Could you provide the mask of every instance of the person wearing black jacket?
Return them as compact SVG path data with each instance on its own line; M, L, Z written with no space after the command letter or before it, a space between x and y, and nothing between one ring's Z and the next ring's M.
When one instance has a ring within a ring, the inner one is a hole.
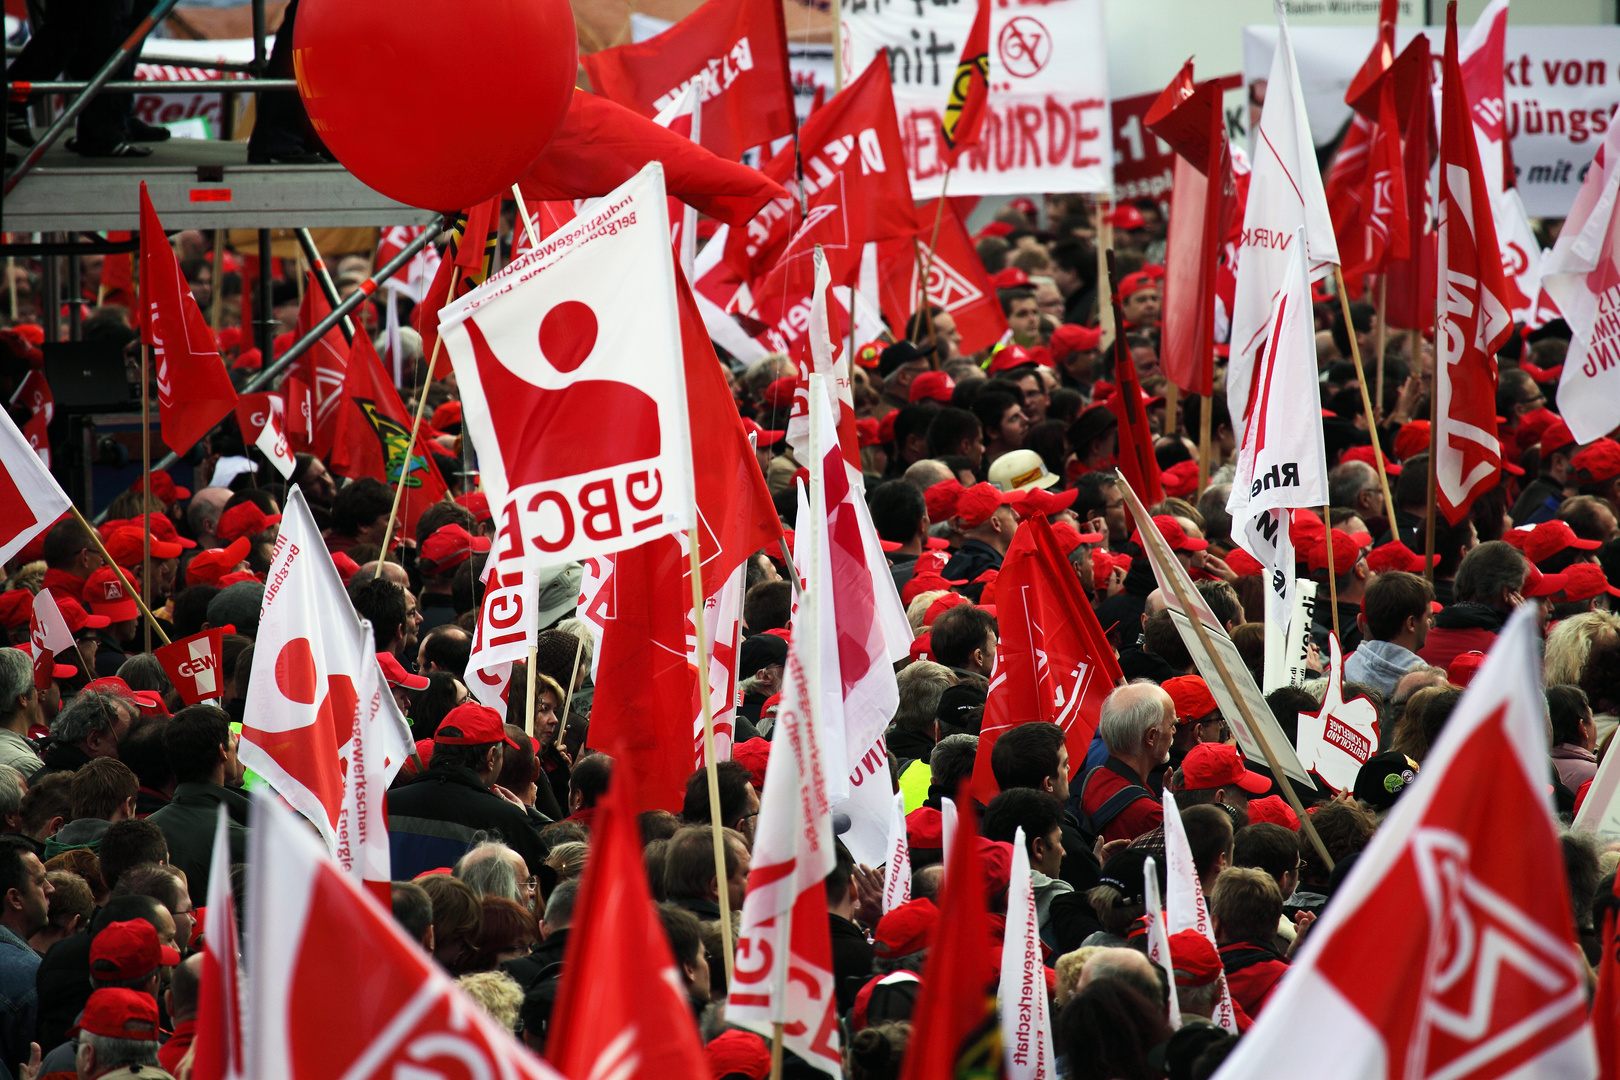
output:
M429 769L411 782L386 793L393 874L407 880L424 871L452 865L473 846L477 833L491 834L517 851L531 868L544 863L545 847L522 805L494 793L491 788L503 765L505 748L517 746L507 735L500 713L470 700L450 711L437 728Z
M237 759L238 736L230 731L227 713L211 704L198 704L181 709L164 725L163 744L176 783L172 800L145 819L161 828L169 848L169 863L186 873L193 906L206 906L219 807L224 804L230 817L229 836L233 862L245 860L249 799L235 786L240 784L244 772Z

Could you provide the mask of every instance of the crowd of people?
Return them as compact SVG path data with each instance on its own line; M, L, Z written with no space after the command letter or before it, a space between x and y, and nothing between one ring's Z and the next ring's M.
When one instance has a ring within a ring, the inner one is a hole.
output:
M1261 565L1234 544L1227 507L1235 448L1224 394L1166 396L1158 349L1164 218L1151 200L1111 211L1119 286L1099 291L1092 205L1056 195L1042 208L1014 199L977 238L1011 333L1001 346L964 357L951 313L935 308L854 354L850 371L868 505L915 636L886 740L892 785L905 796L913 899L884 913L882 872L840 850L825 888L847 1075L863 1080L899 1077L929 949L939 933L944 798L966 799L997 653L996 576L1023 520L1047 519L1128 681L1107 697L1085 760L1071 760L1062 728L1026 722L1001 733L990 757L999 794L975 810L993 914L1004 915L1016 832L1024 831L1051 994L1060 1074L1071 1079L1208 1077L1238 1039L1210 1023L1223 971L1243 1030L1259 1016L1311 927L1422 763L1509 614L1534 604L1546 631L1547 787L1567 823L1614 739L1620 687L1620 443L1577 444L1548 400L1565 344L1557 325L1513 339L1499 360L1503 474L1458 526L1437 522L1433 558L1424 557L1432 347L1418 335L1390 335L1377 366L1378 425L1367 424L1350 352L1354 335L1373 375L1375 311L1319 297L1317 346L1332 505L1291 519L1299 576L1319 582L1310 677L1266 697L1285 735L1321 707L1331 632L1343 647L1343 695L1368 699L1380 717L1379 744L1348 790L1299 790L1331 871L1263 765L1246 759L1166 608L1113 468L1122 437L1108 401L1127 362L1143 388L1165 497L1149 508L1160 532L1261 683L1266 633ZM113 500L95 538L73 518L60 520L6 566L0 605L0 871L0 1075L159 1076L184 1070L195 1024L200 943L218 807L230 813L233 881L249 828L236 733L251 695L255 635L281 513L292 485L303 491L356 611L372 623L383 672L418 744L387 795L395 918L499 1022L543 1053L597 808L615 764L590 744L592 634L576 612L581 567L553 567L541 581L535 661L517 665L506 714L472 700L467 667L495 522L465 458L454 378L425 385L419 337L403 329L407 406L428 395L425 428L452 491L384 552L394 492L379 480L338 481L320 459L301 453L288 484L228 420L206 443L190 489L156 472ZM740 912L792 627L793 591L781 549L748 560L734 754L719 766L717 811L703 769L693 772L682 809L641 816L648 880L716 1077L766 1077L768 1042L727 1022L720 903ZM1212 915L1215 944L1194 932L1173 936L1174 984L1146 959L1145 866L1150 855L1164 891L1164 790L1172 791ZM798 367L777 354L725 368L785 529L795 527L797 462L784 440ZM147 530L152 571L145 601L170 639L224 628L218 703L185 705L159 662L128 581L141 583ZM1586 832L1561 835L1580 946L1595 965L1620 853ZM29 625L37 592L53 597L75 639L36 683ZM239 297L238 271L211 266L206 236L179 233L182 266L205 310L213 284ZM106 304L84 323L86 336L134 343L127 310ZM229 331L220 340L240 382L263 360ZM39 326L21 322L0 334L14 361L37 349ZM297 316L295 282L275 288L284 349ZM1392 508L1370 452L1375 436L1383 446ZM716 872L713 821L724 827L724 878ZM1118 305L1117 350L1098 318ZM789 1054L785 1075L814 1071ZM533 737L524 729L533 684Z

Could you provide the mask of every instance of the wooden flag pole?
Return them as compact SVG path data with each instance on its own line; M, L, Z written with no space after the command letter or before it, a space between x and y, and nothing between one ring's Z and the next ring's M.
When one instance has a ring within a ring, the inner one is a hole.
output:
M532 740L534 732L534 722L536 703L536 683L537 645L532 644L528 647L526 677L526 715L525 732Z
M1370 434L1376 469L1381 487L1392 536L1395 532L1395 509L1391 495L1377 422L1374 414L1350 309L1347 291L1341 268L1335 263L1334 270L1338 293L1351 347L1352 356Z
M1336 580L1337 576L1332 542L1331 538L1332 532L1330 508L1326 504L1322 507L1324 524L1327 530L1326 537L1327 560L1329 573L1331 622L1334 635L1342 640L1339 617Z
M1301 827L1329 870L1333 869L1334 861L1314 827L1287 775L1283 770L1264 732L1255 721L1229 670L1221 657L1213 648L1208 629L1196 614L1193 605L1180 575L1169 573L1168 577L1184 615L1192 625L1202 647L1211 658L1224 685L1259 743L1274 778L1299 819ZM1174 554L1159 546L1164 542L1156 530L1143 527L1140 531L1144 543L1153 546L1161 563L1168 566L1175 562ZM1118 482L1128 487L1128 481L1119 473Z
M702 589L699 530L695 527L688 533L693 619L696 635L697 657L697 679L703 723L704 756L710 805L721 934L728 989L736 985L729 897L726 885L728 878L725 867L725 839L721 818L713 713L709 683L709 664ZM699 519L694 487L691 506L694 527Z
M170 640L156 620L145 600L123 569L112 559L99 534L75 504L71 509L75 519L85 528L98 551L103 557L107 565L111 567L130 593L153 631L164 645L171 644Z
M386 525L374 579L380 576L389 551L408 473L411 456L414 452L425 409L425 404L432 381L431 375L442 344L442 337L435 340L435 344L420 391L403 465Z
M514 182L512 186L512 193L515 201L518 214L522 221L532 249L536 251L539 247L539 237L530 214L529 214L518 184Z
M209 324L217 332L220 328L222 292L222 274L225 230L217 227L214 231L213 248L212 277L213 282L210 303Z
M1204 397L1201 401L1200 413L1198 490L1201 495L1207 483L1212 470L1212 429L1210 397Z
M153 498L152 491L150 443L150 346L141 344L142 428L141 432L143 489L142 511L143 524L142 589L143 598L151 595L151 541L152 531L150 502ZM144 652L152 652L151 638L152 623L148 622L144 628Z
M559 719L556 737L556 743L561 744L568 716L571 709L571 703L578 677L582 656L585 631L582 624L576 640L576 652L573 663L571 676L563 704L563 711Z
M939 234L941 229L943 213L952 167L948 167L943 177L941 191L936 206L936 215L929 247L919 282L916 312L924 314L931 344L935 341L933 317L930 304L927 297L927 282L930 276ZM935 371L939 369L937 352L931 355L931 364Z
M1432 586L1434 579L1435 529L1435 519L1437 511L1437 477L1436 464L1438 440L1438 385L1442 363L1439 315L1437 310L1435 327L1434 368L1430 386L1431 426L1428 453L1425 536L1425 563L1424 576ZM1397 538L1392 517L1391 534Z
M1387 298L1387 273L1379 275L1378 305L1375 328L1376 332L1375 348L1376 352L1376 412L1381 420L1383 416L1385 405L1385 361L1387 341L1387 323L1385 313Z
M770 1067L769 1080L781 1080L783 1067L784 1033L784 1022L774 1022L773 1027L770 1052ZM788 917L792 918L790 909Z
M1161 428L1161 435L1180 437L1180 429L1176 416L1180 399L1180 389L1174 381L1167 379L1165 393L1165 421ZM1200 494L1202 489L1202 482L1199 486Z

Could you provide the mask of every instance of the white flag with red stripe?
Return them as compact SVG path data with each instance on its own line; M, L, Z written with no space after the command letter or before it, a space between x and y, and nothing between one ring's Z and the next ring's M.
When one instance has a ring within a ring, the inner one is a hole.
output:
M18 428L7 412L0 426L0 564L7 562L41 532L49 528L63 514L71 509L71 502L52 476L28 439Z
M195 1049L192 1080L236 1080L244 1075L244 1048L240 985L239 942L235 900L231 882L230 818L225 804L218 806L207 892L207 917L204 927L204 944L197 1003Z
M784 1045L813 1067L836 1078L842 1077L825 880L836 864L822 745L822 728L815 715L816 635L796 636L790 645L756 828L748 890L742 910L735 965L736 981L730 988L726 1009L727 1019L769 1037L775 1024L784 1024ZM801 648L810 655L812 663L800 663Z
M33 598L30 632L33 655L34 684L42 691L51 685L55 655L68 656L68 662L77 667L84 667L84 662L77 652L74 637L51 592L42 588Z
M884 913L910 901L912 873L903 792L896 792L893 797L889 825L889 855L885 864L885 875L882 905Z
M1168 987L1175 987L1174 969L1159 887L1157 865L1153 857L1149 856L1144 859L1143 874L1147 945L1146 950L1149 960L1162 970ZM1168 1019L1172 1029L1180 1029L1182 1019L1177 994L1173 992L1168 995Z
M1007 1080L1053 1080L1057 1075L1033 880L1024 830L1021 826L1015 830L1006 912L1006 931L1001 955L999 985L1001 1038Z
M388 745L391 720L382 702L393 697L383 689L385 684L378 664L361 665L357 686L358 704L352 743L344 776L344 790L336 827L335 859L343 870L380 900L391 902L391 858L384 802L389 779L377 751ZM368 653L376 650L371 622L361 619L362 632Z
M1167 938L1189 928L1205 936L1212 947L1217 947L1213 925L1189 842L1173 794L1167 789L1162 793L1166 868L1166 908ZM1221 995L1212 1017L1213 1022L1232 1034L1238 1033L1235 1008L1223 973L1220 977Z

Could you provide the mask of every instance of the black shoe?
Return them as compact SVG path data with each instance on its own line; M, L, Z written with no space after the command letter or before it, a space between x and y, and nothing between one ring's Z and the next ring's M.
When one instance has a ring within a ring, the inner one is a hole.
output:
M9 140L26 147L34 147L35 140L32 134L26 105L18 103L8 104L6 120L6 135Z
M274 164L297 165L320 165L329 163L328 159L316 153L299 150L286 152L256 153L250 151L248 160L250 164L261 165Z
M68 140L67 148L83 157L106 158L143 158L151 156L152 152L150 148L123 141L110 144L85 144L75 138Z
M139 142L160 142L169 140L172 136L172 132L167 128L150 124L138 118L130 117L126 123L126 141Z

